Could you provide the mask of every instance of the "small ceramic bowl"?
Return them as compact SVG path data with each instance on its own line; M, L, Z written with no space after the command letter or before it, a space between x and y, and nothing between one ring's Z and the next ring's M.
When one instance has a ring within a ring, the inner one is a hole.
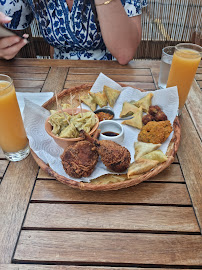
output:
M80 137L74 138L62 138L58 137L52 133L52 125L48 122L50 117L48 117L45 123L45 129L48 134L53 138L58 145L64 149L68 146L73 144L79 141L83 140L84 139ZM74 115L75 115L81 112L81 109L79 108L75 108L71 109L66 109L62 110L72 115L72 111ZM97 121L95 125L91 130L89 133L89 135L93 135L98 128L99 124L99 120L96 114ZM87 112L90 110L82 109L82 112ZM59 112L61 112L60 110Z
M106 106L105 107L95 110L94 113L97 114L100 112L102 112L112 115L112 118L114 118L114 113L112 109L110 108L112 107Z
M120 144L121 143L123 142L124 138L124 132L123 128L121 124L113 120L106 120L99 123L99 129L101 130L99 138L101 140L110 140Z

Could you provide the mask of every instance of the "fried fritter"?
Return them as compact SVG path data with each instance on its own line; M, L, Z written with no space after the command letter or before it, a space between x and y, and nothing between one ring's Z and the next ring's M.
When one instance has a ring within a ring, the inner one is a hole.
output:
M156 106L149 106L149 109L148 114L143 116L142 121L145 126L148 122L153 121L165 121L167 120L167 116L166 115L161 109L158 105L154 105Z
M158 111L154 118L156 122L157 121L166 121L167 119L167 118L166 114L162 111Z
M149 111L148 113L153 116L155 121L165 121L167 120L167 116L166 115L161 109L158 105L154 105L156 106L151 106L149 107Z
M162 121L158 122L154 121L149 122L144 126L143 127L138 135L138 140L143 142L150 143L158 144L159 143L163 143L169 136L173 129L169 120L165 120L167 121Z
M148 115L144 115L142 118L142 121L145 126L148 122L149 122L154 120L154 116L153 116L149 114L146 114Z
M77 178L90 176L94 169L98 161L98 157L99 157L97 150L94 144L93 144L88 141L80 141L76 143L76 144L68 146L64 151L62 155L61 154L62 164L64 169L69 176Z
M149 106L149 111L148 112L149 114L155 116L160 110L161 112L161 108L157 105L153 106Z

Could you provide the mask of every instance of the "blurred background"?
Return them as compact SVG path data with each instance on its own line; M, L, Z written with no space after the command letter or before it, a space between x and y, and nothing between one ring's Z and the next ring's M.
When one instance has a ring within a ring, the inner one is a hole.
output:
M160 59L162 50L163 47L177 44L181 42L191 42L202 46L202 0L148 0L148 6L143 9L142 20L142 40L135 57L137 59ZM29 33L31 42L24 48L21 51L18 55L18 57L34 58L53 58L53 48L51 47L45 42L40 34L39 27L36 20L34 20L29 28L23 32Z

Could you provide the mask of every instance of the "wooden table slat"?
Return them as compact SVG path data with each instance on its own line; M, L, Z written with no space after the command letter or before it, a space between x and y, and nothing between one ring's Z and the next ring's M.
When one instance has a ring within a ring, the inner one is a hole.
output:
M55 92L57 93L63 90L64 86L64 83L67 75L68 69L69 68L59 67L54 67L56 68L51 68L48 75L43 87L42 91L44 92L48 92L51 91L55 93Z
M40 86L38 87L15 87L16 92L26 92L33 93L33 92L37 93L41 92L42 87Z
M0 263L10 263L16 243L22 224L23 220L31 194L37 173L38 169L38 165L36 164L31 156L29 156L24 160L18 163L11 163L8 168L4 177L1 183L0 190L0 202L1 208L0 229Z
M0 159L4 159L5 157L3 152L1 148L0 149Z
M104 61L96 60L92 61L86 60L79 61L71 60L66 61L62 60L48 59L38 59L32 58L28 59L24 58L17 58L9 61L9 62L5 60L1 60L0 65L1 66L8 67L12 66L19 67L41 67L39 68L46 67L64 67L71 68L69 67L84 68L88 67L87 68L91 67L92 68L106 68L113 69L111 68L118 69L139 68L150 68L151 66L156 67L154 66L159 66L159 62L158 61L148 60L138 60L132 61L127 65L122 66L115 61Z
M29 81L40 81L38 80L43 81L46 79L47 74L45 73L30 73L26 72L26 73L8 72L5 72L3 73L11 77L12 79L17 80L21 79L21 80L23 79L28 82L26 83L29 84Z
M202 89L202 81L197 81L198 84L201 89Z
M171 164L170 166L160 173L152 178L151 178L147 181L153 181L170 182L184 182L184 180L181 169L179 164Z
M201 197L202 191L202 172L201 168L202 160L202 146L201 141L196 130L193 128L193 124L187 111L184 109L182 114L180 118L181 126L182 138L180 146L178 150L178 156L184 175L186 180L186 184L188 188L192 201L198 220L201 229L202 231L202 201Z
M9 162L8 160L0 160L0 177L3 177L3 173L4 174Z
M197 70L196 74L202 74L202 67L199 66Z
M3 65L5 66L0 66L0 72L4 74L7 72L18 73L25 73L36 74L34 73L43 74L47 74L49 70L49 67L43 67L37 66L39 67L26 66L22 67L24 66L17 67L19 66L9 66Z
M159 183L153 183L145 182L133 187L117 191L103 192L99 192L83 191L71 188L55 180L37 180L35 188L31 200L34 201L47 201L66 202L70 202L109 203L130 204L128 203L149 204L172 205L191 205L190 199L185 184Z
M56 231L22 231L20 237L14 257L15 262L31 261L44 262L52 262L91 263L110 265L116 264L123 265L125 264L130 265L157 265L202 266L202 243L200 235L171 235L164 234L120 233L90 232Z
M202 101L202 94L200 89L198 88L197 84L198 83L194 80L186 102L186 105L193 122L200 137L202 140L202 105L201 107Z
M200 233L200 231L192 207L169 207L153 206L123 205L91 205L87 204L83 205L77 204L48 204L32 203L29 207L28 212L23 227L27 229L32 228L65 229L106 230L133 231L160 231L196 232ZM150 223L147 222L149 216Z
M13 81L16 88L22 88L26 89L33 88L42 88L42 87L44 83L44 81L38 80L26 80L14 79Z
M136 75L132 76L124 75L116 75L110 74L108 77L117 82L126 82L124 81L131 82L141 82L152 83L153 81L153 79L151 75L149 76L140 76ZM94 82L97 78L99 76L92 74L78 74L74 75L76 74L71 74L67 76L67 81L76 81L78 82L80 80L88 82Z
M17 263L19 264L4 264L0 265L0 270L159 270L159 268L154 268L126 267L118 267L96 266L90 266L66 265L48 265L42 264L44 265L34 264L21 264ZM173 268L161 268L161 270L173 270ZM198 269L189 267L189 270L200 270ZM175 270L179 270L182 268L175 268Z
M135 69L118 69L120 70L104 68L103 69L97 68L70 68L69 70L69 74L82 74L80 75L87 74L94 74L98 75L102 72L103 73L107 76L110 75L121 75L134 76L141 75L148 76L150 75L151 77L151 72L149 68Z
M200 74L199 71L197 75L196 73L195 79L201 81L202 81L202 70Z

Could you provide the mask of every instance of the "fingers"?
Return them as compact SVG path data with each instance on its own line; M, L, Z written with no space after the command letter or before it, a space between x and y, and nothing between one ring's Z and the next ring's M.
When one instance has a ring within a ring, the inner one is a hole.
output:
M0 58L3 58L8 60L14 58L15 56L20 50L23 47L28 43L27 38L30 36L27 34L25 34L23 35L24 39L17 36L14 36L2 38L0 40ZM0 12L0 24L2 24L9 23L12 19L12 18L5 15L4 13Z
M26 45L28 41L19 37L10 37L8 38L2 38L0 41L0 57L5 59L8 60L14 58L16 54L20 51L20 49ZM9 45L9 46L7 45L8 43Z
M30 34L23 34L23 37L27 39L28 39L29 35Z
M15 56L20 50L23 47L28 43L27 38L30 36L27 34L25 34L23 35L24 39L17 36L14 36L2 38L0 40L0 58L3 58L8 60L14 58ZM0 24L2 24L9 23L12 19L12 18L5 15L4 13L0 12Z
M21 38L17 36L14 36L13 34L13 36L1 38L0 41L0 50L4 49L13 45L20 42Z
M12 18L5 15L4 13L0 12L0 24L2 24L9 23L12 19Z

